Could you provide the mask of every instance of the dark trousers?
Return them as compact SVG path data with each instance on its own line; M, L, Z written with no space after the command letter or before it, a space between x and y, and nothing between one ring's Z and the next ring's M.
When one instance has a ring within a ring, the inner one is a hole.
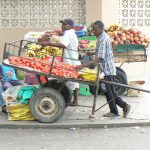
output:
M123 101L121 97L117 96L117 93L116 93L114 85L106 84L105 83L106 89L105 95L108 103L110 101L112 102L109 103L110 112L115 114L118 115L118 112L117 105L122 108L126 107L127 103ZM105 80L113 82L115 82L115 76L105 76ZM112 101L111 101L113 98L116 98Z

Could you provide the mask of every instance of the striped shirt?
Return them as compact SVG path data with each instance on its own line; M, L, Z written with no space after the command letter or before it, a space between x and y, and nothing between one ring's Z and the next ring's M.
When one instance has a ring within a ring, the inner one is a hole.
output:
M100 64L100 68L103 73L104 71L105 76L114 75L116 75L116 70L114 58L113 53L112 47L111 40L108 34L104 32L100 34L97 41L96 51L96 55L97 57L102 59L102 62Z

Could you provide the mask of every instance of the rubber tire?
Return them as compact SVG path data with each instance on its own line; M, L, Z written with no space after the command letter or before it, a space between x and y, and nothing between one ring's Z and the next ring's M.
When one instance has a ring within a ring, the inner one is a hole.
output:
M127 75L125 71L119 67L116 67L116 70L118 70L124 73L124 74L127 78Z
M117 83L119 83L123 84L128 85L127 77L125 73L119 70L117 70L116 79ZM118 87L116 86L115 88L118 95L122 95L126 90L126 88L119 86Z
M119 83L123 84L128 85L127 76L125 72L121 69L119 69L121 68L117 69L116 77L117 83ZM117 87L116 85L116 89L115 89L118 95L122 95L126 90L126 88L118 86L120 87ZM92 95L93 94L94 96L96 88L95 86L89 86L89 89ZM101 84L100 87L98 91L99 96L101 93L103 95L105 91L101 88Z
M89 85L89 90L92 95L95 95L96 87L96 86ZM101 88L101 82L100 85L98 92L98 95L103 95L105 91Z
M72 92L70 88L66 85L65 85L63 89L62 89L60 93L61 93L65 101L65 106L68 107L71 102L72 98ZM58 88L63 84L60 82L58 83L57 81L59 80L54 79L53 80L49 80L49 84L45 84L44 87L49 87L50 84L52 89L53 88L57 90L58 90Z
M30 101L30 109L33 116L36 120L42 123L51 123L55 122L63 115L65 107L65 102L63 97L57 90L50 88L42 88L40 89L34 93ZM40 100L41 97L45 97L43 96L51 97L55 99L55 103L56 101L58 105L58 109L57 111L54 115L50 116L47 115L47 116L42 115L36 111L36 107L35 109L36 103L39 99Z

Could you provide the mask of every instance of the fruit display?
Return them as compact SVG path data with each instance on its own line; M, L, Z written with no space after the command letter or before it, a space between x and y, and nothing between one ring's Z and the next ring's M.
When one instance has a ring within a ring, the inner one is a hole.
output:
M94 81L92 82L96 81L97 77L97 68L94 69L84 68L82 70L81 69L79 73L81 78L87 81Z
M123 27L115 26L110 26L112 27L108 28L107 32L110 36L112 41L113 46L116 46L120 44L140 44L146 46L144 47L148 47L149 43L149 40L142 32L135 29L124 29Z
M55 35L50 38L50 42L55 43L60 43L61 42L61 38L58 36Z
M96 41L94 40L80 40L79 43L79 48L82 49L95 48L96 46Z
M110 32L119 31L123 28L119 25L116 24L112 25L106 30L106 32Z
M42 36L42 37L46 37L57 36L62 36L63 34L62 30L58 29L53 30L45 31L45 32Z
M53 55L58 56L62 56L62 50L57 47L48 46L44 47L41 46L34 43L32 44L27 45L27 50L25 54L25 56L30 57L36 57L45 58L46 56Z
M50 73L50 70L52 62L47 60L35 58L36 57L28 58L24 57L10 56L8 60L9 60L9 63L15 66L21 67L22 69L22 67L27 69L30 70L41 72L48 74ZM79 76L78 72L75 70L76 66L75 65L65 64L62 62L54 62L53 64L52 71L52 75L62 77L68 78L72 78L77 79Z
M14 66L26 69L32 71L34 71L42 73L49 74L51 70L52 75L55 76L67 78L77 79L81 79L87 81L95 82L97 77L97 69L94 69L84 68L78 72L77 70L76 72L76 65L65 64L62 62L55 61L54 60L53 65L51 60L41 59L34 57L29 57L31 58L26 57L10 56L8 59L8 64L10 64ZM52 69L51 67L52 65Z

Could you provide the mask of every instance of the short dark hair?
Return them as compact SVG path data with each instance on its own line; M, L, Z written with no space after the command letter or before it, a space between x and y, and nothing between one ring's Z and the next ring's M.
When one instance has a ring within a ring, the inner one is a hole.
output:
M93 23L93 26L96 26L101 29L104 30L104 23L101 21L97 21Z

